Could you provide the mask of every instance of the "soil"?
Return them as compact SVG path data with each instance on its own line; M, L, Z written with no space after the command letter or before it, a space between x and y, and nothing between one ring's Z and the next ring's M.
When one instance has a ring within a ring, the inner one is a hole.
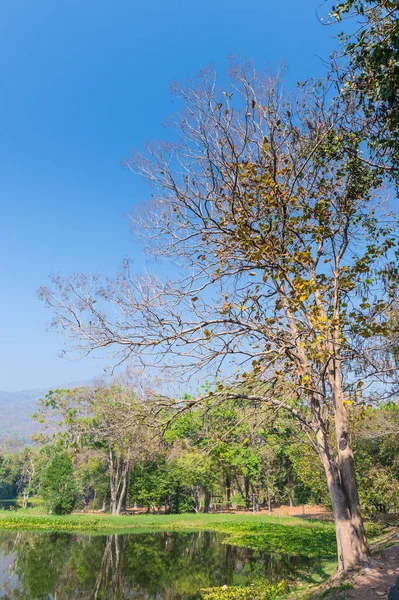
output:
M371 567L354 572L343 579L333 577L327 585L323 585L315 593L308 595L304 594L307 599L318 600L322 598L326 600L399 600L399 534L395 533L389 539L388 545L378 552L375 547L373 553L376 563Z
M399 579L399 536L397 536L398 543L382 551L380 555L376 557L377 561L377 565L372 568L365 569L353 579L354 588L346 591L345 600L373 600L380 599L399 600L399 584L396 585Z
M297 506L281 505L272 509L271 515L289 516L296 517L314 518L320 520L332 520L333 516L331 511L327 510L323 505L314 505L306 504ZM257 514L269 514L267 509L261 509ZM246 510L241 512L247 512Z
M267 508L262 508L255 513L251 510L238 509L214 506L212 510L212 514L230 514L253 515L251 514L262 515L283 516L302 517L310 519L314 518L320 520L332 520L332 513L322 505L317 505L305 504L307 505L291 506L287 505L273 506L271 513L268 512ZM149 511L145 508L136 508L129 507L125 510L129 514L143 514ZM164 514L164 510L162 507L159 513ZM154 509L151 513L158 513L158 511ZM85 511L88 512L103 512L101 511Z

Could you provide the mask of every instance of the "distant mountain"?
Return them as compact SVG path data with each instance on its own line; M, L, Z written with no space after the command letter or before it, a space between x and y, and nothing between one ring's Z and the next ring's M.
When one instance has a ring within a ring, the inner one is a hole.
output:
M7 440L14 440L23 444L27 444L31 443L30 436L34 433L40 430L40 424L31 418L31 415L36 412L38 400L46 395L50 390L58 387L69 388L76 387L83 384L82 382L59 386L52 386L48 388L11 392L0 391L0 445Z

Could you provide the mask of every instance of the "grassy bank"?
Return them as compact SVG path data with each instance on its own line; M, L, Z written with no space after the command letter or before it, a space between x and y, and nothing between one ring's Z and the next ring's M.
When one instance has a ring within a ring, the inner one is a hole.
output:
M167 515L129 515L113 516L106 514L75 514L60 516L43 514L33 508L25 511L0 511L0 529L36 530L107 534L112 533L125 533L143 531L209 530L227 534L227 542L236 545L268 551L311 556L335 557L336 552L335 531L332 523L304 519L296 517L238 514L189 514ZM375 536L380 530L374 525L369 527L369 535Z
M317 568L300 574L299 587L295 587L294 595L283 596L289 598L298 598L313 586L318 585L332 575L336 567L336 549L335 532L333 523L305 519L297 517L242 514L219 514L139 515L123 515L116 517L106 514L75 514L63 516L46 515L39 504L27 510L9 511L0 511L0 529L10 530L75 532L80 534L101 535L156 531L215 531L226 535L225 542L230 544L264 551L268 553L298 555L312 559L320 557ZM380 528L370 523L368 527L369 538L375 538L380 532ZM215 597L219 598L219 592Z
M317 584L326 579L335 569L336 548L334 526L330 522L312 521L293 517L245 514L218 514L136 515L129 516L123 515L116 517L106 514L75 514L64 516L47 515L42 513L42 507L38 505L27 510L9 511L0 511L0 530L54 531L100 535L164 531L213 531L226 535L224 541L231 544L277 554L301 555L310 558L313 565L313 558L323 557L310 572L297 573L304 585ZM226 594L219 590L208 596L209 599L228 600L235 598L251 599L254 592L256 598L268 598L267 588L262 589L262 596L258 590L243 588L235 594L230 589L228 597L224 598Z

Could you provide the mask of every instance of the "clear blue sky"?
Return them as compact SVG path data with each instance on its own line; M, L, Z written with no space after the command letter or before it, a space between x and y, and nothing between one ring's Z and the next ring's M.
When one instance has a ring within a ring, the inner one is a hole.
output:
M282 60L288 63L287 78L289 83L324 73L319 57L326 58L336 45L332 31L319 23L316 17L319 0L185 0L95 0L11 0L0 5L0 390L15 390L49 386L87 379L101 372L103 364L92 360L71 362L57 357L62 344L61 337L45 329L50 316L37 298L37 287L46 283L49 272L89 271L112 274L126 255L134 257L138 269L145 261L129 234L127 214L132 206L146 196L147 192L140 181L120 166L120 161L147 139L165 136L162 121L173 109L169 96L169 81L186 79L211 62L223 71L228 55L237 54L254 59L258 67L277 66Z

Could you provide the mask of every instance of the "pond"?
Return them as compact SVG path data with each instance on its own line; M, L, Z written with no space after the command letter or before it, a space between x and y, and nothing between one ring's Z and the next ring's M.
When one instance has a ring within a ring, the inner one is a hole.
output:
M201 588L226 585L245 585L261 581L273 583L283 579L287 579L300 572L307 572L317 567L315 561L282 555L268 555L261 552L223 544L224 535L208 532L171 532L139 533L119 535L82 535L59 533L0 531L0 598L24 600L75 600L92 599L123 600L199 600Z

